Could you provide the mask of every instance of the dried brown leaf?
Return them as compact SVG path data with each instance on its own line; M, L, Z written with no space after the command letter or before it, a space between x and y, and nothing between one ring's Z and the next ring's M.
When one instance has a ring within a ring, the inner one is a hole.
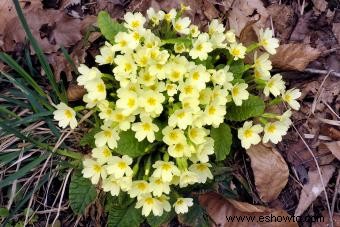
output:
M340 141L336 141L332 142L324 143L324 144L331 152L339 161L340 159Z
M257 23L253 25L255 31L258 31L260 27L265 27L265 23L268 17L268 13L261 0L235 0L234 5L233 3L232 9L228 17L229 24L230 28L234 30L237 36L239 36L244 27L250 22L248 21L258 20L258 22Z
M266 202L269 202L277 198L282 190L288 182L289 171L286 163L281 155L275 148L270 146L266 146L262 144L257 144L259 145L251 146L247 151L247 153L250 158L251 162L251 166L254 173L255 183L256 187L261 199Z
M76 101L81 100L83 96L86 92L85 88L83 86L75 85L77 84L73 84L69 85L69 86L67 90L67 97L69 101Z
M312 0L313 4L314 4L314 8L317 12L319 15L321 12L325 12L328 6L328 5L327 1L323 0Z
M273 66L284 70L294 70L303 71L311 61L313 61L319 57L321 52L317 49L313 48L308 45L302 44L295 44L292 43L288 44L284 44L280 46L277 50L277 53L273 56L271 58Z
M330 226L330 222L329 215L327 211L324 211L323 210L322 215L324 218L324 220L319 222L314 222L312 225L312 227L321 227ZM340 227L340 213L334 213L332 219L334 227Z
M339 44L340 42L340 23L333 23L332 28L332 32L333 30L334 35L336 38Z
M217 193L213 192L209 192L204 194L199 197L199 201L201 205L205 208L207 212L213 221L215 225L214 226L236 227L240 226L247 227L249 226L254 227L272 226L277 227L285 226L286 227L294 227L299 226L294 222L267 222L259 221L261 216L263 221L265 216L284 216L288 218L289 216L285 211L272 209L262 206L254 205L247 203L225 198L221 195ZM227 220L227 217L234 217L239 217L244 218L243 222L234 221L232 222ZM247 220L251 220L248 218L256 218L253 222Z
M269 6L268 5L267 10L270 15L272 19L273 25L275 29L276 37L280 39L281 40L288 40L289 37L292 31L295 24L294 10L293 10L292 6L283 4L273 4Z
M309 183L305 184L301 191L300 198L298 205L295 211L295 216L297 216L301 215L324 190L321 182L319 174L317 170L312 170L314 171L309 171L308 175L309 177ZM327 185L335 170L335 167L331 165L326 165L328 166L322 166L320 167L321 173L325 187Z
M85 32L85 28L96 21L96 16L88 16L83 20L72 18L65 14L57 10L49 10L33 7L29 8L31 9L25 11L25 15L33 35L35 37L45 53L51 53L56 51L61 47L59 46L68 47L74 45L82 38L82 32ZM26 36L17 17L15 17L8 22L4 30L4 51L13 51L17 43L23 43Z

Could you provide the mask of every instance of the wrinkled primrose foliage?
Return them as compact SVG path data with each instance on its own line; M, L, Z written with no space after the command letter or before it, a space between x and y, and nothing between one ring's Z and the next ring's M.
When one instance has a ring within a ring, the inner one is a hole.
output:
M260 30L258 42L246 47L238 42L232 30L226 31L223 25L217 20L212 20L206 32L201 32L196 25L191 24L190 19L182 16L187 7L183 6L179 11L173 9L167 13L149 8L146 18L140 13L126 13L122 23L114 22L105 11L98 15L98 25L102 34L107 40L96 60L100 68L80 65L78 69L81 75L77 79L78 84L84 86L87 92L83 99L87 109L92 109L99 122L99 127L94 127L85 137L86 141L92 141L93 147L91 154L83 160L82 176L78 175L71 183L71 190L82 189L82 194L70 193L71 205L76 212L81 212L94 197L96 192L91 183L113 196L107 198L112 201L106 208L109 213L109 224L113 226L138 226L146 216L149 223L156 226L171 219L176 214L194 214L203 220L200 208L191 193L194 188L204 188L203 184L212 186L216 170L230 152L232 143L240 141L243 148L247 149L252 145L262 142L278 143L286 133L290 125L291 110L289 109L282 115L265 112L266 107L285 101L292 109L299 110L299 103L295 100L301 95L297 89L285 90L285 84L280 74L270 75L271 65L269 54L275 54L278 43L270 29ZM77 126L76 111L61 102L54 113L56 119L61 127L69 125L73 128ZM254 56L254 63L250 65L244 62L245 57L250 54ZM99 68L110 69L110 73L102 73Z

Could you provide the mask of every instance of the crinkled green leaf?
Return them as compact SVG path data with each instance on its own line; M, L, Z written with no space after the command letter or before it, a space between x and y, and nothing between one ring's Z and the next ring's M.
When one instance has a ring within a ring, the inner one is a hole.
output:
M231 71L232 72L235 79L241 79L243 75L243 73L245 73L248 69L249 71L249 65L245 65L243 61L241 60L240 60L233 62L230 66L229 71Z
M135 203L134 203L127 207L115 206L114 206L109 210L108 221L108 227L139 227L140 225L144 220L144 219L141 213L141 209L136 209L135 207Z
M70 205L73 211L77 214L82 214L85 210L86 207L94 201L97 195L95 186L91 183L89 179L84 178L81 173L78 171L73 174L70 184L69 191L69 197Z
M264 101L259 97L257 96L250 95L248 100L243 101L241 106L237 106L233 103L228 106L227 110L226 119L233 121L243 121L248 119L252 117L256 117L261 115L264 113L265 105Z
M133 158L135 158L144 155L145 153L146 147L150 144L145 140L144 140L140 142L135 138L135 132L128 130L129 131L124 131L120 133L120 139L119 139L117 148L114 150L118 153L122 155L127 155Z
M170 222L175 216L176 215L174 210L173 209L169 212L164 212L162 216L155 216L152 214L151 214L147 217L147 221L150 226L153 227L158 227L162 225L163 224Z
M199 205L195 203L194 204L193 206L189 208L189 212L185 214L181 215L179 215L179 220L180 222L190 226L201 227L210 227L207 216L204 209Z
M98 15L97 22L99 28L104 37L112 43L114 43L114 39L117 33L127 31L127 30L123 25L112 19L108 13L109 12L104 11L100 11Z
M211 136L214 140L214 150L217 162L218 161L224 160L229 153L230 153L230 149L232 142L232 136L230 128L228 124L223 123L217 128L212 128L211 131Z
M92 129L86 133L84 135L80 141L79 143L81 146L85 146L87 145L91 147L95 147L95 140L94 138L95 134L99 132L100 130L100 128L98 127L96 127Z

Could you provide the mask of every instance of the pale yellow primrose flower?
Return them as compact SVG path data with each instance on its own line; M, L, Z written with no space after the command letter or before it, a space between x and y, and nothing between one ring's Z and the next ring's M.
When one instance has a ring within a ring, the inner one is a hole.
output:
M197 183L206 183L207 179L213 179L213 176L209 168L211 167L211 164L209 163L198 163L196 164L192 164L189 168L190 171L196 173L197 177Z
M131 123L135 121L135 116L131 115L127 116L123 115L122 111L118 109L117 109L113 111L111 120L117 123L120 130L124 131L128 131L126 130L130 129Z
M109 193L113 196L118 196L120 192L119 179L118 179L113 176L111 176L103 180L102 187L102 188L104 192L111 192Z
M87 158L83 160L83 167L82 173L84 177L84 178L88 178L90 179L92 184L97 184L99 181L101 176L103 180L104 179L107 177L107 173L105 167L101 164L92 159L88 158Z
M245 121L243 127L238 129L238 137L241 141L242 148L249 149L251 145L255 145L259 143L261 141L261 137L259 135L263 130L262 126L258 124L254 126L252 121Z
M179 129L175 129L169 126L167 126L162 130L163 138L163 142L167 144L168 145L173 145L181 142L185 142L186 140L186 138L183 131Z
M205 115L205 122L207 125L211 125L215 128L217 128L224 120L224 116L226 113L226 106L224 105L217 105L213 103L209 104L211 105L207 105L204 111Z
M278 121L274 122L270 122L265 125L264 130L263 142L266 143L269 141L274 142L272 143L276 144L282 140L282 136L286 135L288 129L286 125L282 124L282 122Z
M162 178L158 178L152 177L150 179L150 186L152 190L152 194L155 196L159 197L160 196L164 193L165 194L169 194L170 192L170 187L169 182L162 181Z
M169 161L170 162L161 161L157 161L151 166L155 169L151 177L160 178L165 182L170 182L172 179L174 175L179 175L180 173L179 169L177 167L173 162Z
M128 53L135 49L139 45L139 41L137 41L134 37L132 33L120 32L115 36L115 42L116 44L114 46L115 50L120 51L124 53Z
M100 50L100 55L97 55L95 58L95 63L96 61L99 65L112 64L113 62L115 53L115 49L110 43L106 42L105 41L105 46L101 47Z
M214 141L211 137L207 137L205 142L204 143L199 145L194 153L191 154L190 160L195 163L198 162L205 163L209 162L209 155L215 154L214 153Z
M188 208L192 206L193 206L193 199L191 198L178 198L174 204L175 212L178 214L183 214L188 212Z
M57 105L56 104L56 109L53 113L54 117L54 119L58 121L58 125L63 128L66 128L69 124L71 129L75 129L78 123L75 117L76 113L73 109L65 104L65 103L62 102Z
M292 112L289 108L287 111L282 114L282 115L277 117L277 120L278 118L280 122L287 127L287 129L289 128L292 123L292 122L290 118L292 116Z
M195 38L196 37L200 34L200 32L197 25L193 25L193 24L189 26L190 31L190 35Z
M130 166L131 165L133 161L132 158L127 155L123 155L122 157L116 156L111 157L108 161L108 163L106 167L107 173L114 176L114 177L118 179L123 177L124 175L130 177L132 176L133 172Z
M271 29L267 28L264 30L261 28L259 32L259 45L263 47L269 54L276 54L276 49L279 45L279 40L275 38L273 38L273 32Z
M133 198L138 197L149 194L152 190L148 182L144 180L136 180L138 181L133 181L132 184L131 188L128 192L128 193L132 199Z
M226 49L228 49L230 54L232 55L234 60L243 59L245 58L246 51L246 47L244 47L241 43L237 44L239 43L231 43L229 47Z
M190 171L186 169L187 170L182 171L180 175L180 177L179 184L180 188L187 187L189 185L194 184L198 182L198 177L197 173Z
M171 9L169 12L164 15L164 19L168 22L170 22L174 20L177 14L177 13L175 9Z
M206 142L206 138L210 133L210 131L209 130L202 127L203 128L197 128L193 127L188 129L188 135L190 139L193 143L198 144L196 145Z
M244 83L238 83L234 85L231 90L232 98L236 106L241 106L243 101L243 100L247 100L249 97L249 93L246 89L248 88L248 84Z
M183 17L185 18L179 18L176 20L175 20L172 22L174 30L179 33L182 34L188 35L190 31L189 26L191 22L189 18L187 17Z
M258 57L257 56L257 52L255 52L254 57L254 66L253 64L254 70L254 76L256 79L269 80L270 78L270 70L272 69L272 65L270 60L269 59L269 54L265 53Z
M134 13L128 12L124 15L125 24L124 22L124 25L125 27L131 30L139 30L143 29L143 26L146 21L145 17L139 12Z
M95 143L97 147L101 147L107 144L110 149L115 149L117 146L117 142L119 139L120 138L118 132L116 128L110 128L107 126L104 125L100 127L103 130L95 134L94 139L95 137Z
M160 21L162 21L164 18L165 13L162 11L161 10L157 12L152 8L149 8L147 11L147 15L150 20L152 23L152 25L159 25Z
M171 157L178 158L185 157L190 157L191 153L191 149L189 145L185 142L179 142L179 143L172 145L171 144L168 148L168 152Z
M139 142L147 138L147 139L151 144L155 139L155 132L158 132L159 130L158 126L156 124L152 123L152 119L148 117L149 118L145 118L141 119L141 122L133 123L131 129L136 132L135 135L135 136Z
M119 98L116 103L116 107L122 110L122 114L127 116L134 113L137 110L138 106L138 97L136 93L132 91L126 90L120 90L122 91L118 92L118 96Z
M144 111L148 113L154 113L157 115L161 114L161 113L163 110L163 106L162 104L165 100L165 98L163 94L159 92L151 91L144 91L146 92L142 92L141 96L139 99L140 107L144 108Z
M98 147L94 148L93 147L91 156L96 159L99 163L103 164L107 163L112 156L112 153L110 149L105 145L101 147Z
M208 34L204 33L202 34L200 34L197 39L193 44L193 48L190 50L189 54L193 59L197 59L198 58L201 60L206 60L208 56L208 53L212 51L213 50L212 45L209 41L209 37Z
M220 23L217 19L213 19L210 23L208 28L208 32L210 36L215 34L218 33L223 33L225 29L222 23Z
M157 198L161 203L162 205L163 210L167 212L170 212L171 208L171 206L168 200L169 200L169 197L165 196L166 195L161 195L161 196Z
M269 96L269 92L270 93L276 97L277 96L281 94L285 89L285 83L282 79L282 76L279 74L275 74L274 76L267 81L264 89L263 92L266 96Z
M181 129L186 129L188 125L191 125L193 119L192 117L192 113L187 111L188 110L180 109L178 110L177 110L169 117L168 124L171 127L176 127L176 126Z
M236 41L236 36L233 30L228 30L225 34L226 39L228 43L235 43Z
M160 216L163 214L163 210L162 203L157 199L152 197L151 194L147 194L145 195L144 195L139 198L138 199L135 207L137 208L141 208L142 206L142 215L147 216L152 212L154 216Z
M292 88L283 93L282 98L284 101L288 103L291 108L295 110L299 110L300 106L300 104L295 100L298 99L301 95L301 93L299 89Z
M77 78L77 81L78 85L82 86L86 85L89 81L100 79L102 74L98 69L94 67L90 68L83 64L79 64L81 65L78 68L78 70L80 74Z

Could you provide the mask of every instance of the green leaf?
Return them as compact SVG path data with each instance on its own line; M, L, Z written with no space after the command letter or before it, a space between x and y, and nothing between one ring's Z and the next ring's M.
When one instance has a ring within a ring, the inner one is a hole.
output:
M97 195L95 186L91 183L89 179L84 178L81 173L78 171L73 174L70 184L69 191L69 197L70 205L73 211L77 214L82 214L85 210L86 207L94 201Z
M93 148L94 146L95 148L95 140L94 138L95 134L99 132L100 130L100 128L98 127L94 127L96 128L92 128L91 130L84 134L84 135L80 141L79 144L82 146L87 146L87 145Z
M264 111L265 107L265 103L264 102L260 97L256 96L250 95L248 99L244 101L243 101L241 106L237 106L233 103L228 106L227 110L226 119L234 121L243 121L248 119L252 117L256 117L262 115Z
M214 149L217 162L218 161L224 160L229 153L230 153L230 149L232 142L232 136L230 128L228 124L223 123L217 128L212 128L211 131L211 136L214 140Z
M243 75L243 73L247 71L247 69L248 71L250 67L249 65L245 65L243 61L241 60L240 60L233 62L230 66L229 71L232 72L235 79L241 79Z
M164 212L162 216L155 216L152 214L151 214L147 217L147 221L151 227L158 227L162 225L163 224L170 222L175 216L176 215L174 210L173 209L169 212Z
M157 125L159 129L155 134L155 139L158 141L162 141L163 137L162 131L167 125L166 121L162 121L162 120L157 119L153 122Z
M118 145L115 151L120 154L123 155L128 155L133 158L135 158L144 155L145 153L146 147L150 144L145 140L144 140L140 142L135 138L135 134L133 131L129 130L128 131L124 131L120 133L120 138L118 142Z
M169 44L183 44L187 47L190 47L192 44L192 39L187 37L176 37L178 38L173 38L162 40L162 45Z
M193 207L189 208L189 212L185 214L181 215L179 215L179 218L180 222L190 226L201 227L209 227L209 223L207 219L208 219L206 214L203 208L199 205L195 203L194 203Z
M7 208L1 207L0 210L0 216L1 218L5 218L8 217L9 213L9 210Z
M127 207L115 206L110 209L108 217L108 227L139 227L140 225L144 220L144 219L141 213L141 210L135 208L135 203L134 203Z
M99 28L104 37L112 43L114 43L114 39L117 33L127 31L127 30L123 25L112 19L108 13L109 12L104 11L100 11L98 15L97 22Z

